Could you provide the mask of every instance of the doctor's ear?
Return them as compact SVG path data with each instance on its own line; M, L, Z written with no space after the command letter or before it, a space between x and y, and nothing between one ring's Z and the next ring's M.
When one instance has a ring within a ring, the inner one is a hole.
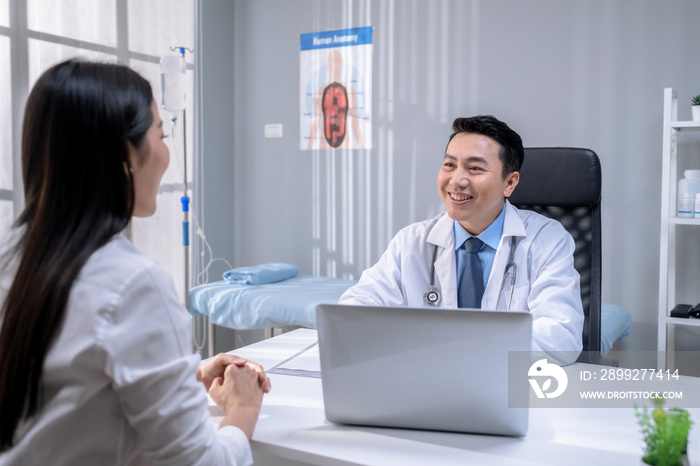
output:
M507 198L510 196L519 182L519 171L515 171L508 174L505 179L506 185L503 192L503 196Z

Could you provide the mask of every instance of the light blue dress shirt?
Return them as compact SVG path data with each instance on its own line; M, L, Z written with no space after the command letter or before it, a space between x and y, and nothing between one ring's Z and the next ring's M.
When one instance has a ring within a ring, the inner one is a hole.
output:
M483 274L484 287L485 289L489 277L496 251L502 235L505 213L505 209L503 208L495 220L477 237L484 243L477 253L481 263ZM454 220L454 232L456 261L457 283L460 283L465 261L466 252L462 246L464 242L472 236L460 224L457 220Z

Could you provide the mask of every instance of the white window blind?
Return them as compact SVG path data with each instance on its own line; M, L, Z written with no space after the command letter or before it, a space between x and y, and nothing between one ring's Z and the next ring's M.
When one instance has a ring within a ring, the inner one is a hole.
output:
M6 129L12 128L11 83L11 71L9 66L0 66L0 128L4 129L0 133L0 234L8 230L13 219L13 181L12 132ZM6 36L0 36L0 57L5 57L9 61L10 53L10 39ZM0 20L7 21L7 1L0 1L0 13Z
M10 27L9 26L9 0L0 0L0 26Z
M0 66L0 127L11 131L0 131L0 233L6 231L22 208L21 193L17 194L17 170L20 165L19 143L21 121L18 109L23 109L27 93L41 73L56 62L73 57L125 63L139 72L151 83L156 101L161 104L160 60L161 56L177 54L170 49L176 46L194 50L195 0L25 0L0 0L0 60L9 66ZM171 161L163 180L158 200L158 210L152 218L135 220L132 227L132 239L139 249L166 267L173 277L180 295L184 300L184 249L182 245L182 214L180 202L183 182L183 115L180 111L173 128L170 113L161 111L166 134L173 134L166 141L170 149ZM187 125L188 183L191 188L193 126L193 55L187 50Z
M52 35L64 39L74 39L113 47L117 46L116 4L116 0L27 0L27 25L30 30Z

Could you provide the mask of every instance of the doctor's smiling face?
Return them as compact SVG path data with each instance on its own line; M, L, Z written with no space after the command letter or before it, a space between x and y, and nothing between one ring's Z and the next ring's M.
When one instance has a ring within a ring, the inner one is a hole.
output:
M497 217L503 207L505 197L509 197L519 181L519 172L515 171L505 174L503 163L499 154L502 145L489 137L476 133L461 132L454 135L447 148L437 180L440 197L445 205L447 214L453 219L458 221L470 234L477 235L484 231Z

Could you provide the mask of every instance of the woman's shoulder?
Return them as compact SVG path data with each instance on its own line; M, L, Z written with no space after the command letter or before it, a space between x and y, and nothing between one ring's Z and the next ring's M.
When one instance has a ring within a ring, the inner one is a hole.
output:
M143 254L122 234L118 234L103 246L93 253L83 267L78 278L79 281L90 283L105 289L112 289L120 292L136 279L142 279L147 276L159 279L167 279L168 274L158 263Z

